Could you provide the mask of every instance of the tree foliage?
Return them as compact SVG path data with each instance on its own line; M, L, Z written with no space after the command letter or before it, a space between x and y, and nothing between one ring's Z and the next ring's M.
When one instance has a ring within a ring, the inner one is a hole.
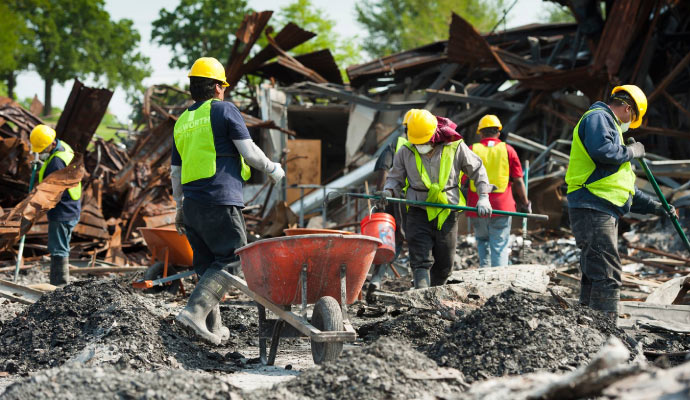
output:
M336 62L342 69L361 60L360 49L357 43L351 38L342 37L334 29L337 22L333 19L328 18L326 11L315 6L311 0L296 0L291 3L283 7L277 12L276 21L281 27L290 22L296 23L305 30L316 33L315 37L293 49L291 53L297 55L304 54L324 49L330 49L334 56Z
M25 20L28 27L28 44L33 51L24 51L28 62L45 81L45 111L51 110L52 85L56 82L60 84L77 77L105 83L110 87L120 86L126 89L139 89L143 78L149 75L148 58L136 51L140 37L131 20L112 21L109 14L105 9L103 0L17 0L15 10Z
M568 7L553 3L547 3L545 7L544 13L542 14L540 19L546 22L550 23L554 23L575 22L575 19L572 13Z
M448 38L448 33L452 12L456 13L467 20L481 32L487 32L494 28L503 16L503 10L505 6L505 0L466 0L462 1L452 0L359 0L355 6L357 21L364 27L368 34L363 43L363 49L373 57L379 57L410 49Z
M241 23L245 14L251 11L247 6L247 0L226 0L222 1L204 0L181 0L179 5L171 12L164 9L159 10L159 17L152 24L152 39L161 45L169 46L172 50L173 56L169 63L169 67L188 69L197 58L208 56L214 57L225 63L231 51L235 36L234 35Z
M3 29L3 33L0 37L0 79L2 79L3 92L10 97L14 97L13 91L16 78L16 71L25 69L28 65L28 54L33 51L27 44L27 40L29 32L26 22L22 16L15 10L16 0L10 0L0 3L0 25Z

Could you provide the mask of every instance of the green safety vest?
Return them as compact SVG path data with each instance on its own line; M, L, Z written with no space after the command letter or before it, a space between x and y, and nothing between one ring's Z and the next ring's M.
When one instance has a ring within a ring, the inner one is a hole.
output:
M568 186L567 193L585 188L595 195L619 207L625 205L631 195L634 195L635 189L635 175L629 162L622 163L617 172L594 182L587 184L585 183L590 176L596 169L596 165L587 152L579 137L578 130L580 124L584 118L593 112L600 110L604 111L603 107L587 111L574 128L569 164L567 170L565 179ZM622 143L624 142L622 129L616 121L616 126Z
M397 140L396 144L395 153L397 153L401 147L402 147L408 143L406 139L402 137L398 137ZM404 197L409 187L409 181L406 177L405 181L405 185L402 189L402 193ZM408 208L409 210L409 205Z
M193 111L185 110L179 118L174 127L174 138L176 147L182 160L181 179L182 184L214 176L216 172L216 160L220 155L216 153L210 115L212 101L221 101L217 99L210 99ZM247 181L251 176L251 171L241 155L239 155L242 180Z
M443 147L439 170L439 183L432 183L428 174L422 162L421 157L414 145L406 141L404 145L414 153L417 170L423 183L428 190L426 202L445 204L449 204L445 188L447 186L457 150L462 140L459 140ZM451 210L437 207L426 207L429 222L438 217L437 228L440 231L445 221L450 214ZM459 198L458 205L463 206L466 204L465 198L459 190ZM462 175L461 171L458 177L458 186L460 186Z
M55 151L43 164L43 165L39 171L38 177L38 181L40 184L43 180L45 171L47 167L54 157L58 157L60 159L64 162L67 167L73 159L75 154L73 150L68 144L63 141L58 142L64 147L65 151ZM77 186L67 189L71 199L74 200L78 200L81 198L82 190L82 186L80 181Z

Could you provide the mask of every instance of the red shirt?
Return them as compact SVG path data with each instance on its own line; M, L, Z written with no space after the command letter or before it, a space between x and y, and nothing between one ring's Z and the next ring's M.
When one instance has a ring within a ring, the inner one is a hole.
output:
M507 188L503 193L490 193L489 198L492 208L497 210L510 211L516 211L516 204L512 192L512 182L509 181ZM514 148L506 143L509 165L509 174L510 178L523 178L523 172L519 158ZM478 194L469 190L468 192L467 205L475 208L478 200ZM488 147L490 142L500 143L501 141L496 138L487 138L480 141L481 144ZM477 214L473 212L467 212L467 217L477 217ZM468 179L467 176L463 176L463 183Z

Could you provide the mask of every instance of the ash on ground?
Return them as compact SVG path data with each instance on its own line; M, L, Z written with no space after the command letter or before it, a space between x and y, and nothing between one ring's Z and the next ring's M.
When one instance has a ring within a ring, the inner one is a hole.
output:
M319 367L305 371L294 379L267 390L260 390L249 393L247 398L256 400L277 399L301 399L305 398L349 400L374 399L431 399L447 397L459 393L462 382L461 373L453 370L443 370L446 379L440 378L441 374L435 374L439 369L435 362L401 342L388 338L382 338L374 343L361 348L345 351L337 361L325 363Z
M129 287L129 279L116 280L93 280L79 281L45 295L36 303L30 306L14 319L3 324L0 330L0 370L15 374L59 366L70 361L75 361L88 365L112 364L119 368L147 369L178 368L233 372L248 361L235 351L239 348L245 348L248 336L256 336L257 332L250 332L256 325L245 326L243 330L238 327L243 323L236 316L232 317L237 325L232 327L236 335L222 347L211 347L198 341L176 324L174 317L182 305L175 303L167 303L160 298L141 295ZM252 313L252 309L246 309L247 321Z
M412 308L403 311L398 315L391 318L364 324L357 329L358 336L362 338L365 342L371 342L375 341L381 337L395 338L401 341L409 343L415 347L430 345L447 336L447 330L452 324L452 320L447 319L447 315L441 313L435 310L419 309Z
M588 362L610 335L618 336L632 350L631 339L610 320L599 312L577 306L571 306L567 309L550 302L534 298L526 294L510 290L489 299L484 306L461 318L451 326L446 337L425 349L425 353L440 365L456 368L462 371L469 382L496 376L527 373L539 370L553 371L570 370Z
M62 366L63 367L42 371L9 386L2 396L2 400L26 400L39 398L50 399L135 399L187 399L191 398L210 399L227 399L238 398L238 390L218 378L206 373L198 373L182 370L162 370L151 372L120 371L111 367Z

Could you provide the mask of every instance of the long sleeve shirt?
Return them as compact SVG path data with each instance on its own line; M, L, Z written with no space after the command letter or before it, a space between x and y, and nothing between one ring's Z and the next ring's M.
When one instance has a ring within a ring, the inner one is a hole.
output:
M613 174L618 171L620 165L633 159L632 151L621 142L617 127L617 118L607 104L600 102L596 102L589 109L602 109L587 116L579 123L578 132L580 140L597 167L585 183L588 184ZM568 194L567 197L569 208L579 208L592 209L606 213L618 218L630 211L641 213L654 213L655 200L650 196L636 188L634 196L630 196L627 202L623 206L618 207L606 200L596 196L583 187Z
M448 182L444 189L450 204L457 204L459 199L459 185L461 177L461 171L474 181L479 193L489 193L495 189L494 185L489 184L487 173L480 158L463 142L458 145ZM422 181L416 165L414 153L404 145L396 153L393 160L393 166L388 174L384 188L391 191L395 197L400 197L407 178L410 185L406 193L406 199L417 201L426 201L428 194L428 190ZM432 183L438 183L442 148L451 144L436 145L431 155L421 155L422 163Z

